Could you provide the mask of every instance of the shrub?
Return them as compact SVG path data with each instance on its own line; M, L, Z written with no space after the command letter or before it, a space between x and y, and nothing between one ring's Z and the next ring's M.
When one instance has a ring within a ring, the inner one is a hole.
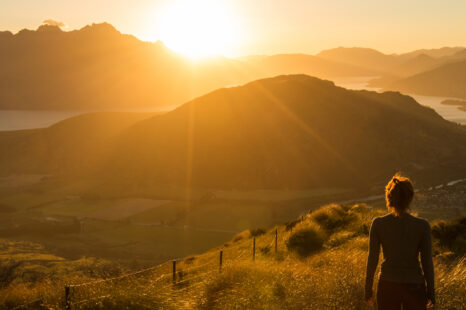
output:
M336 228L340 227L349 222L349 217L345 210L339 205L334 204L325 206L311 213L310 217L316 222L320 225L327 230L332 230Z
M237 242L244 239L248 237L249 233L248 231L244 231L240 233L239 233L234 236L232 240L233 242Z
M305 257L316 251L320 250L322 248L324 241L324 236L318 227L310 225L306 227L297 229L296 231L291 234L286 243L287 248L291 251L296 252L299 256Z
M361 204L356 204L350 207L349 209L349 213L365 213L372 209L365 203L359 203Z
M288 231L294 228L300 221L298 220L292 220L294 221L290 221L285 224L286 230L287 231Z
M440 245L441 246L447 248L447 249L459 254L466 252L466 241L464 237L466 234L466 217L463 217L452 221L440 221L436 223L432 226L432 233L433 237L437 239Z
M262 235L266 233L266 229L264 228L254 228L256 229L251 229L249 230L250 234L250 237L256 237Z
M347 231L343 231L334 234L330 236L329 240L325 243L325 247L328 248L335 247L345 243L347 241L354 237L355 234L351 232Z

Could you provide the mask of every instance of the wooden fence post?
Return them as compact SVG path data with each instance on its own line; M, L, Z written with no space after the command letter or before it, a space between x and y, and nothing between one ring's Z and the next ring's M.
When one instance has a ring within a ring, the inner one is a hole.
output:
M275 233L275 253L277 253L278 247L278 228L276 228Z
M71 301L70 290L70 286L66 285L65 288L65 310L71 310Z
M219 270L220 274L222 272L223 256L223 250L220 250L219 257Z
M256 243L256 239L254 236L253 241L253 261L255 261L255 257Z
M172 273L173 271L173 276L172 281L174 285L176 282L176 260L173 260L172 263L173 268Z

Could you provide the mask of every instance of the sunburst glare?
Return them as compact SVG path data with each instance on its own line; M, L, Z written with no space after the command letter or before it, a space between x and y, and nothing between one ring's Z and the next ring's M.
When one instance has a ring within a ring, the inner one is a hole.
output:
M232 7L223 1L195 1L181 0L171 2L157 14L159 38L170 48L179 53L195 59L219 54L226 55L231 54L232 50L237 42L239 30L238 19L234 16Z

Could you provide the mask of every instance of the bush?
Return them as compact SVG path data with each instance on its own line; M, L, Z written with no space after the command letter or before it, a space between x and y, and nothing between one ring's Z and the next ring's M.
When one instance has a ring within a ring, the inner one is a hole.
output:
M340 227L349 222L349 217L347 213L340 205L333 204L321 208L311 213L310 217L317 223L327 230L332 230L336 228Z
M365 213L371 210L371 207L364 203L359 203L361 204L356 204L350 207L349 209L349 213Z
M437 239L440 245L445 248L459 254L463 254L466 250L466 241L464 237L466 234L466 217L464 217L451 221L440 221L436 223L432 227L432 233L433 237Z
M342 244L343 244L349 240L354 237L355 234L352 232L347 231L343 231L334 234L330 236L329 240L325 243L325 247L328 248L330 248L338 246Z
M237 234L233 237L232 242L237 242L246 238L249 236L249 232L248 231L244 231L242 232Z
M290 221L285 224L286 230L287 231L288 231L294 228L300 221L301 220L292 220L294 221Z
M298 229L290 235L286 243L288 250L296 252L299 256L305 257L316 251L320 250L323 246L324 240L324 236L320 230L316 227L310 226Z
M256 237L262 235L266 233L266 229L264 228L254 228L256 229L251 229L249 230L250 234L250 237Z

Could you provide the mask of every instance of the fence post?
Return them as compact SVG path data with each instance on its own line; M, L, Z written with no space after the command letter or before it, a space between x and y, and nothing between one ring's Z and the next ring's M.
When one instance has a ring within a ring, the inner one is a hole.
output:
M173 260L172 263L173 269L172 273L173 271L173 276L172 281L174 285L176 282L176 260Z
M70 290L70 286L66 285L65 288L65 310L71 310L71 301Z
M255 261L255 257L256 243L256 239L254 236L253 241L253 261Z
M278 247L278 228L276 228L275 233L275 253L277 253Z
M220 274L222 272L223 256L223 250L220 250L219 257L219 270Z

